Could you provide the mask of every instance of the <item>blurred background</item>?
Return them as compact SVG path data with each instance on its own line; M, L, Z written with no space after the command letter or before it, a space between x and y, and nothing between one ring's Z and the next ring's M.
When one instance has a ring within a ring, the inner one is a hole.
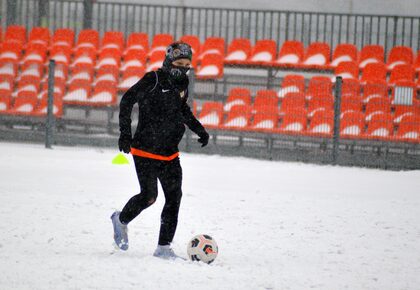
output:
M181 145L181 151L215 154L248 156L258 158L374 167L388 169L412 169L420 167L420 111L419 90L420 53L420 7L415 0L401 1L215 1L187 1L33 0L0 0L1 45L0 58L0 140L45 143L47 147L57 144L67 145L116 146L118 135L118 105L123 93L146 73L161 67L167 45L178 39L189 43L194 50L193 67L190 74L190 107L211 134L211 142L204 150L199 147L193 134L187 131ZM133 132L139 111L135 108L133 112Z

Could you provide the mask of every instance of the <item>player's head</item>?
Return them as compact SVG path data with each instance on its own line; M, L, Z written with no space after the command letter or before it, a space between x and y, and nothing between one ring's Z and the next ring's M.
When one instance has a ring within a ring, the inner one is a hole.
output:
M167 47L166 52L165 59L162 68L167 71L168 71L171 76L175 79L182 79L187 77L187 73L191 66L192 55L192 51L190 45L182 42L175 42Z

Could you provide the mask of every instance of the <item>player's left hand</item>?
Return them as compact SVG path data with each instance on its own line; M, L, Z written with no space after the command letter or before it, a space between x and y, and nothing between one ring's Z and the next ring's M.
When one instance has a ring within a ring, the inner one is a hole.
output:
M200 132L198 142L202 144L201 147L205 147L208 143L209 139L209 134L205 131L201 133Z

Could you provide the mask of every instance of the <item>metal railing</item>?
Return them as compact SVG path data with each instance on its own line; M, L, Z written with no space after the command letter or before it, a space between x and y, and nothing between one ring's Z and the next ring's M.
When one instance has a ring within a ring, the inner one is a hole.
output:
M85 28L94 28L101 32L112 30L122 31L126 34L136 31L147 32L151 37L159 33L170 33L176 38L188 34L198 35L202 40L210 36L223 37L228 44L234 38L247 38L254 42L260 39L274 39L279 45L286 40L300 40L306 45L312 42L319 41L326 42L333 48L340 43L353 43L359 48L369 44L379 44L384 46L386 52L395 45L403 45L412 47L414 51L420 50L420 18L384 15L360 15L337 13L326 13L283 11L274 11L234 9L200 8L156 5L114 3L88 0L79 1L74 0L1 0L1 23L3 27L12 24L24 25L29 29L35 26L45 26L53 30L64 27L74 29L76 33Z

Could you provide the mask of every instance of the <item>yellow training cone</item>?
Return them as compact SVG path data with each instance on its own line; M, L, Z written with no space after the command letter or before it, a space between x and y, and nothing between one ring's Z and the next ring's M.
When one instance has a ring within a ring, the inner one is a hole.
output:
M112 161L112 164L121 165L125 164L129 164L129 162L125 155L121 153L118 153L114 158Z

